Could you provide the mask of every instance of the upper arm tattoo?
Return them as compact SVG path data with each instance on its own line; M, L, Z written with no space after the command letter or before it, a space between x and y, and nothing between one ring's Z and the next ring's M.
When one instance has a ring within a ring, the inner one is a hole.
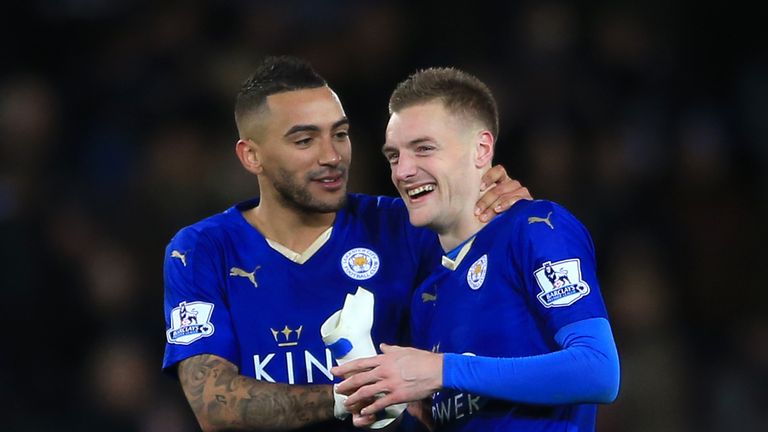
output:
M333 411L334 398L330 385L294 385L271 383L240 375L236 366L223 358L209 354L202 354L185 359L179 364L178 373L181 384L187 399L203 429L243 429L266 428L273 430L287 430L334 418Z

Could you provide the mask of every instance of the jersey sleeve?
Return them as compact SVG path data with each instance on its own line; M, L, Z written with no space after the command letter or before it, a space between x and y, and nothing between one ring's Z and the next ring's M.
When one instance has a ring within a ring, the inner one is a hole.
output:
M164 311L166 327L166 344L162 370L169 372L180 361L199 354L213 354L224 358L239 366L239 353L224 288L224 264L223 253L204 233L192 227L187 227L179 232L171 241L165 250L164 271Z
M566 325L589 318L608 318L598 281L593 243L586 228L569 212L557 204L547 201L536 201L527 206L519 219L518 241L513 243L513 248L510 252L518 266L517 273L521 279L518 283L523 287L532 307L532 312L545 326L552 335Z
M444 354L443 383L444 387L503 400L533 404L609 403L615 400L619 391L620 373L619 361L610 325L605 318L595 318L576 322L565 326L554 336L561 349L553 352L529 357L503 358Z

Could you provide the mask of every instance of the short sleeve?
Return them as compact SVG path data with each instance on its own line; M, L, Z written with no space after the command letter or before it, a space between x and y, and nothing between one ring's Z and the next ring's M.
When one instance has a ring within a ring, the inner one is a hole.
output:
M523 247L519 250L511 250L512 255L517 258L522 284L537 317L553 335L564 326L584 319L608 317L598 282L593 242L587 230L572 214L562 207L549 201L536 201L527 206L520 219L519 240L515 243Z
M163 369L167 372L180 361L199 354L213 354L227 359L239 366L239 352L224 287L223 272L225 267L223 252L203 233L193 227L187 227L179 232L171 241L166 249L164 264L164 311L166 327L166 345L163 363Z

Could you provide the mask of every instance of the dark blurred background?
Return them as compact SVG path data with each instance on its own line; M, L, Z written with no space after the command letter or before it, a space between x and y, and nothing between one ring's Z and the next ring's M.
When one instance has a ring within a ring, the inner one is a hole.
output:
M766 8L725 2L615 1L410 2L406 1L265 1L32 0L4 5L0 18L0 317L4 338L0 366L0 429L15 431L184 431L197 429L177 382L159 373L165 337L162 308L162 263L165 244L178 229L257 193L256 181L242 170L233 152L236 135L232 113L234 94L261 55L292 54L307 57L338 92L352 122L354 158L351 191L394 195L380 147L387 118L387 96L396 83L420 67L454 65L477 75L495 90L503 120L495 159L537 196L562 202L588 226L596 244L603 293L609 307L622 361L622 388L616 404L600 408L598 431L768 431L768 291L761 267L767 263L766 207L768 193L768 59L765 41Z

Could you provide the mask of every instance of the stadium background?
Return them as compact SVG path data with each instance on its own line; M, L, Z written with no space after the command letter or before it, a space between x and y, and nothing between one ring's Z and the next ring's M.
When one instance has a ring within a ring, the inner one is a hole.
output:
M159 373L164 340L161 269L164 245L177 229L254 194L256 182L241 170L232 151L236 136L231 112L234 94L260 55L288 53L308 58L339 93L353 124L354 163L350 190L392 195L387 166L380 154L389 92L398 81L420 67L454 65L478 75L493 88L503 117L496 158L537 197L556 200L572 210L591 230L597 248L603 292L610 309L622 361L623 381L618 402L600 410L598 431L755 431L768 429L768 319L766 315L766 206L768 194L768 66L763 34L765 10L714 3L604 1L455 2L294 1L156 2L145 0L32 0L4 5L0 18L0 301L3 346L0 358L0 428L13 431L179 431L196 429L177 383Z

